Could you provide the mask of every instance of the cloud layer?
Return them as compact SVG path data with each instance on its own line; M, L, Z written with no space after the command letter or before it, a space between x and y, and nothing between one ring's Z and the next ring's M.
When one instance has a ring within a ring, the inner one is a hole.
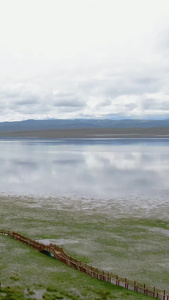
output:
M169 87L168 83L169 73L169 40L168 36L169 26L169 0L118 0L84 0L80 1L58 0L26 1L16 0L14 4L8 0L0 4L0 85L0 121L52 118L104 118L112 116L126 118L167 118L169 114Z

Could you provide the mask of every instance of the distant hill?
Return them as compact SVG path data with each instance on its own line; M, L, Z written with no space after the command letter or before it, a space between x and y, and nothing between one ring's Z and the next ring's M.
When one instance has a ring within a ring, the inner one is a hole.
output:
M116 120L104 119L100 120L96 119L55 119L49 120L30 120L10 122L1 122L0 125L0 130L1 132L12 131L23 131L42 130L65 129L88 128L156 128L169 127L169 119L161 120L144 120L128 119Z

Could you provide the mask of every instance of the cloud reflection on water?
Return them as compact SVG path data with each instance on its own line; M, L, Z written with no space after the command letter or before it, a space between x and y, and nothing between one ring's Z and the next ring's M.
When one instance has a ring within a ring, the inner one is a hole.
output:
M168 190L169 166L169 155L168 146L163 144L153 145L150 143L145 144L129 142L124 145L114 145L108 139L106 144L104 139L103 145L101 142L96 145L81 143L70 144L68 140L64 144L33 141L21 142L23 141L0 141L0 161L1 165L0 172L0 192L7 194L16 194L48 196L69 195L75 195L107 198L116 195L124 195L144 193L156 191Z

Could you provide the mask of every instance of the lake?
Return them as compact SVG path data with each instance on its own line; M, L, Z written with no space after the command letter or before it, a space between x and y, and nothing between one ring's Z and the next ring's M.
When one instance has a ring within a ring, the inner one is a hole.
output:
M82 197L90 197L102 199L117 198L122 197L126 199L137 197L150 198L155 196L157 200L165 198L169 191L168 179L169 177L169 139L68 139L46 140L25 139L17 140L0 140L0 179L0 193L7 195L23 195L41 197L54 197L59 196Z
M1 228L12 230L37 240L48 241L61 245L67 252L86 260L92 265L101 269L109 271L124 277L164 289L168 288L169 268L169 259L168 255L169 241L169 202L168 198L169 192L169 139L68 139L46 140L29 139L11 140L0 140L0 179ZM54 273L59 274L63 272L64 265L50 267L41 273L41 261L37 267L37 257L32 253L30 264L25 264L25 259L29 250L25 248L21 251L19 242L15 244L15 252L11 241L1 236L0 249L2 256L1 269L6 286L11 284L11 270L15 270L19 274L21 283L26 281L30 286L35 283L55 284L55 277ZM27 277L30 266L31 276Z

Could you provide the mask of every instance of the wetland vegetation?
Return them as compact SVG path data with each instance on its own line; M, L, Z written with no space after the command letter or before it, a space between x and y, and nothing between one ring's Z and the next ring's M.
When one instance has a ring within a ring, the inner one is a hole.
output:
M35 240L51 241L55 243L63 246L65 250L73 256L81 260L101 269L110 271L124 277L158 287L164 289L167 287L169 274L168 265L168 244L169 222L167 218L162 220L160 218L159 207L157 207L151 217L142 218L142 212L135 211L135 218L131 213L127 215L124 213L119 214L119 207L109 202L109 209L105 210L105 203L100 202L99 206L93 203L94 200L90 199L73 200L67 198L63 199L57 198L45 199L41 198L1 197L1 223L1 227L7 229L13 229ZM54 299L145 299L150 298L144 295L137 294L119 287L96 280L74 269L69 267L58 261L39 253L35 250L8 237L0 236L0 256L1 280L2 284L1 291L1 299L43 299L49 300Z

